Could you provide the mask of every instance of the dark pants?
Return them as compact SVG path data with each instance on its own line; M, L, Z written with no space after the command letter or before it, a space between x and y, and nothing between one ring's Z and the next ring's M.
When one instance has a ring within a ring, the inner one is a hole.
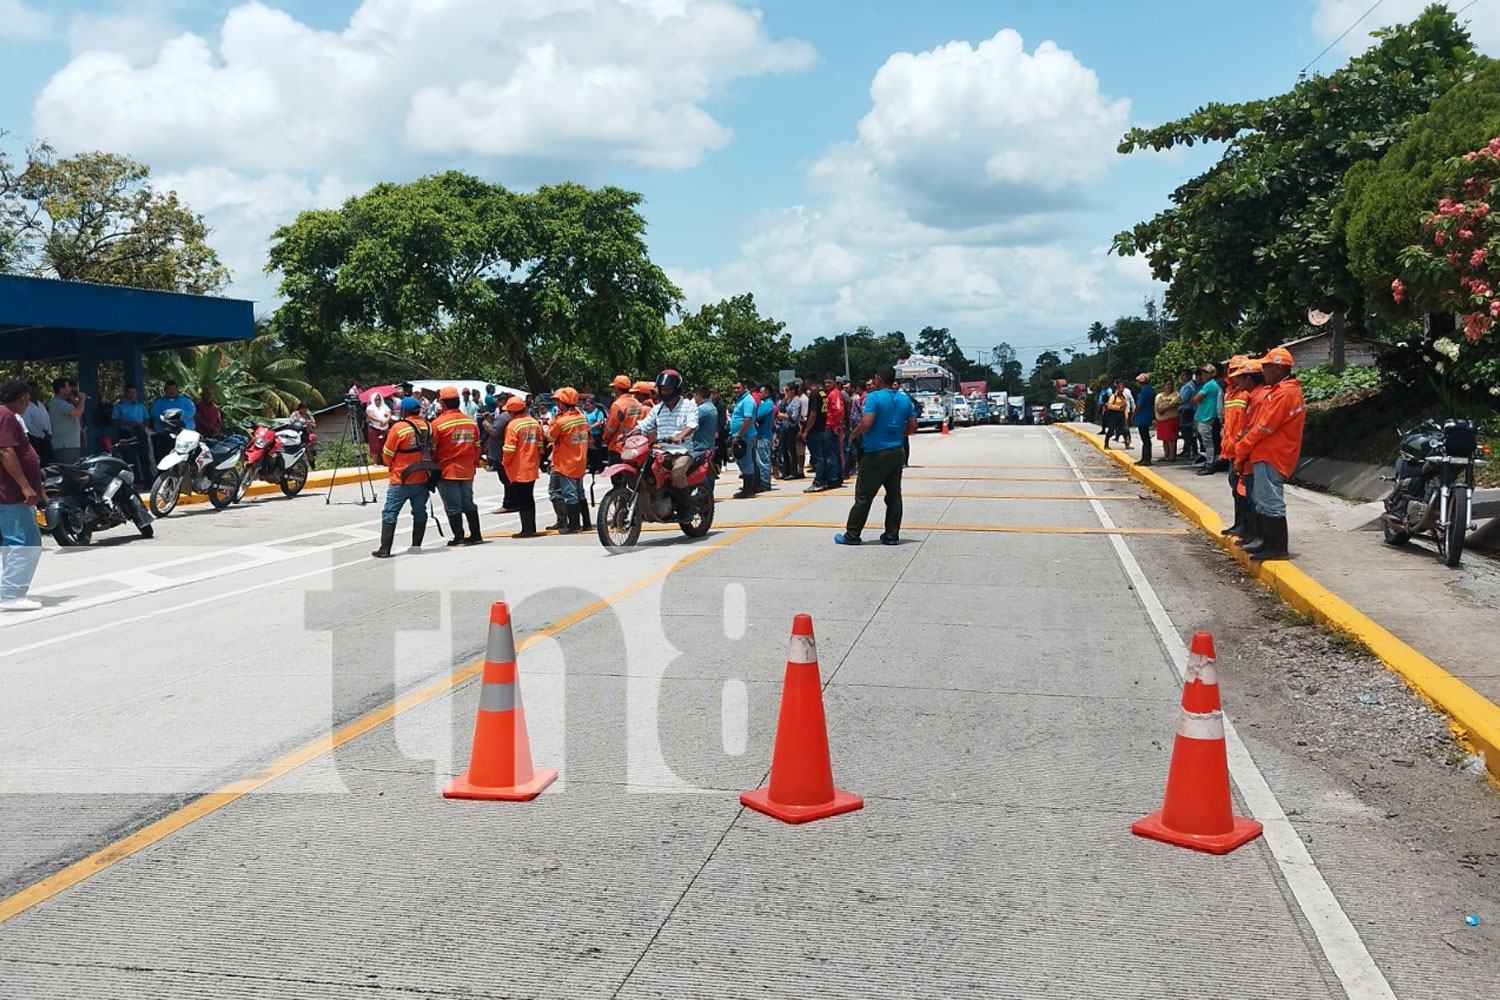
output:
M505 484L504 506L518 514L520 519L522 532L531 533L536 532L535 498L534 494L535 480L526 482L509 482Z
M877 492L883 489L885 493L885 529L881 538L894 539L899 537L903 513L902 491L901 487L904 452L899 446L866 453L861 461L855 484L855 498L846 522L845 537L852 540L860 538Z
M1193 410L1180 411L1180 432L1184 447L1183 454L1188 461L1195 461L1199 453L1199 446Z
M52 463L54 459L50 437L35 437L28 435L28 439L38 457L40 465L44 467Z
M1150 426L1142 427L1138 425L1137 429L1140 435L1141 445L1140 464L1153 464L1153 437Z

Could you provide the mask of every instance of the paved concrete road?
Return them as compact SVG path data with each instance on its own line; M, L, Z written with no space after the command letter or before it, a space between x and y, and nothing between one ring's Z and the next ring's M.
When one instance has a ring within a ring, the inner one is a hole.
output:
M633 552L608 556L593 537L512 542L372 562L373 510L303 498L168 519L155 540L47 556L45 618L0 624L8 682L0 723L0 997L517 997L782 996L1439 997L1488 995L1500 980L1497 840L1500 797L1430 739L1434 721L1387 687L1380 739L1330 748L1308 732L1309 674L1378 683L1380 668L1284 625L1262 595L1095 453L1044 428L976 428L918 439L902 546L832 546L848 495L805 496L785 483L772 497L724 504L710 539L652 531ZM1184 636L1206 627L1218 636L1239 809L1266 821L1268 837L1222 859L1133 838L1128 823L1159 807L1177 711ZM735 793L765 782L791 617L814 615L838 783L867 797L864 811L798 828L740 809ZM511 601L535 760L563 772L558 785L527 806L443 801L437 789L465 766L478 690L466 667L481 653L488 601ZM1410 738L1433 751L1392 760L1371 746ZM1361 710L1352 690L1339 711Z

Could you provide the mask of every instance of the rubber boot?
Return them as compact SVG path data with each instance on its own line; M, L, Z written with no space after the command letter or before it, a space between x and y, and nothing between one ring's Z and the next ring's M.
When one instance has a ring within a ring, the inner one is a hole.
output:
M1234 513L1234 523L1220 531L1222 535L1238 538L1243 538L1248 530L1245 508L1247 502L1246 498L1235 493L1233 497Z
M550 531L562 531L567 527L568 517L568 509L566 504L560 500L552 500L551 502L555 513L556 521L543 530Z
M457 547L465 545L464 522L461 514L452 514L447 516L451 532L451 537L447 543L447 547Z
M564 505L565 522L563 527L559 530L559 534L570 535L578 533L579 515L577 505Z
M514 538L530 538L538 536L536 525L535 507L528 509L522 509L518 512L521 523L521 530L510 537Z
M589 508L587 501L583 501L578 506L581 520L580 525L581 530L586 532L593 530Z
M1275 518L1266 518L1266 538L1264 546L1250 556L1253 561L1279 560L1288 558L1288 531L1287 520L1284 516Z
M484 544L485 540L482 533L479 511L475 510L466 512L466 516L469 528L469 532L465 544L470 546Z
M1267 543L1269 531L1268 520L1257 511L1252 514L1249 538L1243 539L1240 543L1242 549L1247 553L1252 555L1264 548Z
M379 547L371 553L372 557L381 559L390 558L392 554L391 549L394 542L396 527L394 523L381 523L381 538Z
M742 485L740 490L731 496L734 499L747 499L753 497L756 492L754 487L752 478L747 476L742 475L740 478Z
M427 519L415 520L412 532L411 544L409 551L415 553L420 552L427 526Z

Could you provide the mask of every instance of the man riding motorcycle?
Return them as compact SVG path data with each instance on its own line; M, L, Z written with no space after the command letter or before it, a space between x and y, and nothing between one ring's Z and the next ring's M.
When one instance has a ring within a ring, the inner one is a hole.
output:
M692 510L686 478L694 460L691 441L698 424L698 410L694 401L685 399L682 393L682 377L676 370L666 369L658 375L655 385L661 402L644 416L637 427L637 433L656 440L658 448L672 459L669 490L678 510L679 524L691 523Z

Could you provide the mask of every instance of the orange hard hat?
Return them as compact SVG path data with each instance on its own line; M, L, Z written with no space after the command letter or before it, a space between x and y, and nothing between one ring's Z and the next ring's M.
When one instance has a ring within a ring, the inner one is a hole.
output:
M455 386L443 386L438 393L438 399L459 399L459 393Z
M642 393L649 394L654 392L655 388L653 383L642 380L643 381L636 381L632 386L630 391L634 394L640 394Z
M614 377L611 383L611 387L615 389L629 391L632 386L631 380L626 376L622 374Z
M521 412L525 410L525 402L523 398L516 395L512 395L504 402L504 409L509 412Z
M554 397L561 405L573 406L577 405L579 398L578 391L572 387L562 387L554 392Z
M1258 360L1261 365L1276 365L1288 367L1292 367L1294 363L1292 355L1286 347L1276 347Z

